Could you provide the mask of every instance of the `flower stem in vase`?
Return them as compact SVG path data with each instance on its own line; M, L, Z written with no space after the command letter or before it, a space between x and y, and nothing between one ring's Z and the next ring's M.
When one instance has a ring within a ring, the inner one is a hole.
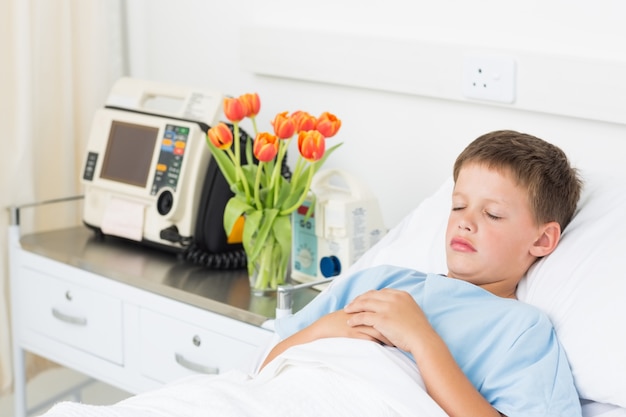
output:
M249 266L250 276L250 286L253 294L260 295L275 291L277 287L285 282L287 270L287 264L281 255L281 246L271 233L265 242L255 242L263 246L256 259L252 260Z

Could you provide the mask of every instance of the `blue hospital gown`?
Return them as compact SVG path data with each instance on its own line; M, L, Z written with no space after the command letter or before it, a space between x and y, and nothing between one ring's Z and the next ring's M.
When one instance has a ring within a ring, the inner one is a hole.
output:
M357 296L371 289L393 288L409 292L421 307L433 327L446 344L460 367L480 393L500 412L510 417L532 417L536 416L571 417L581 416L580 404L566 356L556 337L553 327L546 315L534 307L516 300L498 297L479 287L464 281L435 274L426 274L409 269L391 266L380 266L361 271L336 283L296 314L276 320L276 331L282 339L304 328L325 314L340 309Z

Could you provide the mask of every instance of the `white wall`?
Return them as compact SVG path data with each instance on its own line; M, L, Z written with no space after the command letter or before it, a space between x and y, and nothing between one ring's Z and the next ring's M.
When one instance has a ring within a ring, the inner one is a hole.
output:
M391 227L450 175L453 159L471 139L494 129L515 129L536 135L563 147L579 166L611 167L626 178L623 156L626 145L626 46L626 3L620 0L581 1L577 0L506 2L495 0L458 1L390 0L385 1L321 0L314 2L236 0L232 1L198 0L128 0L130 72L132 76L215 89L231 95L257 91L262 99L261 129L269 129L269 120L279 111L303 109L314 114L329 110L344 121L338 139L345 143L324 167L340 167L359 176L379 199L387 227ZM468 52L513 56L517 64L516 100L511 104L492 104L463 98L460 83L462 56Z

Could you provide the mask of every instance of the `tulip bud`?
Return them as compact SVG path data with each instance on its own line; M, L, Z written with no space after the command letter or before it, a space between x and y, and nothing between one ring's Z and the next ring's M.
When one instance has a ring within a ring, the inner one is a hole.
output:
M271 133L265 132L260 132L256 137L254 141L253 148L253 152L255 157L260 161L264 162L268 162L274 159L278 152L279 138Z
M328 138L334 136L341 127L341 121L334 115L325 111L318 119L316 128L324 137Z
M298 136L298 149L303 158L311 162L315 162L323 157L325 150L325 138L321 133L315 130L314 130L300 132Z
M255 117L259 113L260 109L260 104L261 106L259 95L256 93L248 93L239 97L239 100L243 105L246 111L246 117Z
M303 111L295 111L291 116L295 123L296 128L296 132L300 133L298 132L313 130L315 129L317 122L316 118L308 113Z
M234 123L240 122L246 115L246 108L239 99L235 98L230 98L226 97L228 98L224 98L223 103L224 113L227 119Z
M295 132L295 124L292 118L287 116L287 112L283 112L276 115L274 119L271 123L274 129L275 134L281 139L287 139L293 136Z
M224 123L218 123L217 125L209 129L208 134L209 139L214 146L221 150L227 149L231 147L233 141L233 137L232 132L228 126Z

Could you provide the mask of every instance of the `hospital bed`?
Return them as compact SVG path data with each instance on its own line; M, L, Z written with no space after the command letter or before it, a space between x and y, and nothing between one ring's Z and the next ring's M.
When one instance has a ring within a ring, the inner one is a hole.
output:
M581 171L585 184L575 217L563 233L561 242L554 253L534 264L518 287L518 298L545 311L553 322L558 336L568 356L583 408L583 417L626 417L626 280L623 258L626 253L626 181L614 175L591 171ZM347 397L358 394L363 402L380 394L396 406L397 415L446 416L425 394L417 394L411 383L413 376L408 373L390 371L388 363L402 361L387 349L373 353L369 349L377 344L357 341L347 348L341 341L327 340L308 350L300 350L268 370L268 374L275 374L300 356L317 357L327 362L326 367L331 371L335 366L343 371L339 386L333 386L332 379L305 370L300 373L294 373L284 386L270 384L255 391L241 391L240 385L249 380L248 373L239 371L214 377L196 376L185 378L161 389L132 397L117 405L99 407L67 403L57 405L45 417L69 416L118 417L151 415L152 410L163 416L186 415L249 415L288 415L296 415L304 407L314 407L318 415L341 415ZM444 235L453 180L448 179L439 189L410 213L380 241L343 274L335 279L324 291L330 291L336 283L352 273L372 266L388 264L408 267L424 271L445 271ZM305 397L284 398L282 389L296 383ZM375 406L366 402L359 405L359 415L378 415ZM357 362L360 355L371 358L366 371L350 362ZM259 352L259 360L268 349ZM236 409L239 413L223 414Z

